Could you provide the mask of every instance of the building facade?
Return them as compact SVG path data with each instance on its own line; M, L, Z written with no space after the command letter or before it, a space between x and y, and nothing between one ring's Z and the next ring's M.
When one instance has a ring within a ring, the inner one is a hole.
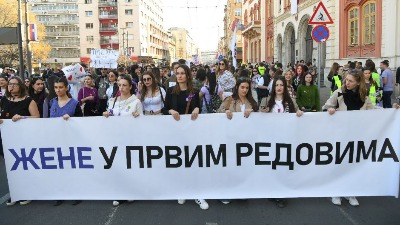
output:
M176 57L178 59L183 59L192 61L192 60L195 55L199 56L199 50L196 45L193 39L185 28L173 27L169 29L170 34L171 33L172 37L175 41L175 45Z
M387 0L384 5L382 0L322 0L334 22L334 24L327 25L330 32L329 38L325 43L321 44L321 69L327 74L332 64L337 61L341 66L345 64L349 61L360 61L365 63L366 59L372 59L378 68L380 62L386 59L390 61L390 66L393 68L400 65L400 27L399 29L400 2L395 0ZM282 62L284 66L289 63L293 64L300 60L307 62L318 63L318 53L317 48L318 44L311 37L311 33L313 26L308 25L309 20L320 1L318 0L298 0L297 14L291 14L291 1L276 1L274 13L277 15L274 22L274 29L276 33L276 37L274 49L274 57L276 61Z
M242 33L244 38L244 42L243 61L253 63L261 61L261 50L262 52L261 45L261 29L262 31L261 22L261 0L243 0L242 11L244 12L243 17L243 23L244 27Z
M243 26L242 4L242 0L227 0L227 4L224 10L224 41L222 49L224 49L220 53L230 61L232 60L232 56L231 47L234 31L233 30L233 25L236 19L237 21L236 42L236 58L238 66L243 60L243 40L241 27Z
M153 0L149 1L141 0L127 0L123 1L111 0L37 0L31 3L31 9L37 16L37 20L45 25L46 29L46 40L53 48L47 63L61 63L65 64L78 62L82 61L88 63L90 60L90 51L94 48L111 49L118 50L120 54L128 57L135 61L142 62L141 57L148 59L150 58L159 63L164 62L168 60L168 49L169 41L167 32L163 29L163 13L160 0Z

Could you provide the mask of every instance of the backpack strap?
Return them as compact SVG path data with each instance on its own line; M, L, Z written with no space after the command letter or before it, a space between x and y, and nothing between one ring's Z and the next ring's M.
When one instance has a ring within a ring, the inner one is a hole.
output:
M161 88L159 85L159 89L161 96L162 101L165 106L165 100L161 90Z
M113 104L112 108L113 110L118 97L115 97L114 103Z

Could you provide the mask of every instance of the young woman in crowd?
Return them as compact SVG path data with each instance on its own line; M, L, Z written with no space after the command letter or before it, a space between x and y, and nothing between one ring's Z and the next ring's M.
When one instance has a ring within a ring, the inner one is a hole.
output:
M282 77L277 77L273 82L271 92L269 97L263 98L260 104L260 111L268 113L295 113L299 117L303 115L303 111L299 110L295 100L291 98L289 92L287 88L287 84L286 80ZM280 209L286 207L287 203L287 199L272 199Z
M121 94L117 97L109 99L108 104L108 109L102 115L106 117L113 116L127 116L132 115L130 116L137 117L144 114L143 113L142 105L140 101L133 93L133 89L132 80L129 75L120 75L118 83L119 90Z
M193 86L191 72L188 66L182 64L177 67L176 73L176 80L177 84L173 87L168 88L167 90L164 108L163 107L162 111L164 115L172 115L175 120L178 121L180 120L180 115L187 114L191 114L191 119L195 121L198 117L200 104L199 101L199 93L195 91ZM208 203L203 199L196 199L195 201L200 207L200 208L205 210L209 208ZM184 204L186 200L181 199L177 201L180 204Z
M97 90L93 85L93 80L91 75L86 75L84 80L84 84L85 86L80 89L78 93L78 100L81 106L83 113L84 116L98 116L98 111L97 113L96 107L99 102Z
M209 110L213 110L210 107L211 96L217 94L222 101L222 97L223 91L221 87L217 84L216 77L215 73L207 72L206 75L205 85L202 87L199 93L199 96L203 103L201 113L210 113ZM208 107L209 109L206 108Z
M293 80L292 85L296 93L297 92L297 88L301 83L301 79L302 81L304 74L305 76L305 72L303 66L304 65L297 65L295 73L293 77Z
M296 94L297 94L293 86L292 77L293 79L293 71L290 69L289 69L285 71L284 75L285 81L286 81L289 94L292 99L296 99Z
M335 90L334 92L322 108L325 112L325 110L332 115L337 111L363 110L368 110L375 109L368 95L364 77L360 74L358 70L354 69L351 69L347 71L346 79L343 86L339 89ZM346 198L352 206L357 206L360 204L355 197L346 197ZM332 203L336 205L341 205L341 197L332 197Z
M38 76L34 76L29 86L28 93L29 96L36 102L40 115L41 118L43 118L43 109L45 100L47 96L46 89L45 91L44 84L45 86L43 78Z
M5 97L2 98L1 105L1 110L0 119L12 119L13 122L23 119L32 118L39 118L40 116L39 109L38 111L37 105L33 99L27 95L26 87L22 80L18 77L14 76L8 82ZM25 205L30 203L30 200L19 200L20 205ZM9 206L13 205L17 202L12 202L10 198L6 204ZM0 138L1 141L1 135Z
M6 91L7 89L8 77L6 75L2 74L0 76L0 98L4 96L5 96Z
M334 62L332 65L332 66L327 78L331 83L331 95L336 89L340 89L342 85L342 81L343 77L339 74L339 67L340 67L338 63Z
M25 90L28 90L30 85L31 80L29 79L31 78L25 78L24 82L25 86Z
M233 115L233 112L243 112L245 117L248 118L252 112L257 112L258 110L257 106L257 102L253 99L251 91L251 79L247 77L239 77L233 90L233 95L225 99L222 103L218 111L218 112L222 113L226 113L228 119L232 119Z
M68 80L64 77L60 77L62 78L57 78L54 82L54 86L56 97L50 100L49 105L50 103L50 117L52 118L61 117L65 120L67 120L71 117L82 117L83 115L78 101L73 98L69 92ZM53 206L58 206L62 204L64 200L57 200ZM72 205L76 205L82 202L80 200L75 200Z
M231 96L233 92L233 88L234 88L236 82L234 77L232 73L227 69L229 69L229 65L227 60L226 59L222 59L218 64L217 69L217 77L218 83L221 87L222 88L224 93L223 96L225 98Z
M118 86L117 80L118 74L117 72L113 70L114 71L110 71L108 77L109 85L106 91L107 98L110 99L115 97L119 89Z
M364 69L363 67L363 75L366 86L367 94L369 97L371 101L372 105L376 106L379 101L380 103L381 99L380 92L378 84L374 81L372 75L372 71L369 67L365 67Z
M103 112L103 116L107 118L110 116L130 116L137 117L143 114L143 110L142 105L139 99L133 94L133 90L132 79L130 75L122 75L118 77L118 84L120 95L114 98L109 99L108 103L108 107L107 111ZM113 206L117 206L127 201L125 200L113 200ZM128 200L131 202L134 200ZM150 73L152 72L147 71Z
M139 85L140 95L138 95L141 101L144 108L144 114L147 115L161 115L161 111L164 106L165 99L166 97L166 93L164 89L159 86L153 73L149 71L145 71L142 75L141 82L139 82Z
M300 85L297 90L297 96L296 101L298 105L298 106L302 111L306 111L308 112L312 111L315 112L320 111L320 101L318 88L314 83L313 77L311 73L307 73L304 77Z

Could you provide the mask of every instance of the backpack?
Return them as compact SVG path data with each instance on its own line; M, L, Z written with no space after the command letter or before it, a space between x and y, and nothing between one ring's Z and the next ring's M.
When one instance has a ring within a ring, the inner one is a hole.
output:
M218 93L218 85L217 85L213 95L212 94L209 102L207 102L206 98L205 101L206 105L207 113L216 113L222 103L222 101L219 96ZM209 87L206 86L206 87L210 94Z

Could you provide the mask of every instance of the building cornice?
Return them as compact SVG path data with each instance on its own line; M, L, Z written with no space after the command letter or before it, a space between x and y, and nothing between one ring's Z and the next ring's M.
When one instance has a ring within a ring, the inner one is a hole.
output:
M311 0L303 3L298 6L298 12L299 12L321 1L319 0ZM292 16L290 10L281 15L276 18L276 23L279 23L288 18L291 16Z

